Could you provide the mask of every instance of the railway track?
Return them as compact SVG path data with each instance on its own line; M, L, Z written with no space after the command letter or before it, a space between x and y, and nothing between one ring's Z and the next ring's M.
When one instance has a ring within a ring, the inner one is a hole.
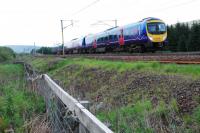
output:
M157 61L161 63L168 63L185 64L200 64L200 55L148 55L150 56L146 55L142 55L126 56L125 55L121 56L121 55L118 56L114 55L116 56L108 55L89 55L85 57L99 59L114 60L131 61L144 61L148 62Z
M100 54L77 54L61 55L57 55L55 56L64 58L71 57L82 57L99 59L106 60L111 60L128 61L143 61L148 62L157 61L161 63L168 63L185 64L200 64L200 52L185 52L167 53L161 53L157 52L159 53L131 53L133 54L125 53L118 53L110 54L112 53ZM40 55L40 57L44 57L46 56Z

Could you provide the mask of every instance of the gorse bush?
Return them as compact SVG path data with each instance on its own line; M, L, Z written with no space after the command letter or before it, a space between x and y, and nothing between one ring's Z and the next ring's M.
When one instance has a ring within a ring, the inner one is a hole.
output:
M3 62L11 60L15 58L15 54L13 50L7 47L0 47L0 62Z

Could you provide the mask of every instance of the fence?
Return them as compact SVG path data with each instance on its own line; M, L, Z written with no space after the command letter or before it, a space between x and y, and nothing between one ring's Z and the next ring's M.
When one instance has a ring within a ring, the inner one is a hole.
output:
M20 63L24 63L25 73L28 81L32 88L38 93L44 97L46 106L46 110L48 115L49 120L51 124L51 128L53 133L113 133L112 131L101 122L91 113L78 101L71 96L66 92L58 85L47 75L46 74L38 76L31 66L22 62L17 62Z

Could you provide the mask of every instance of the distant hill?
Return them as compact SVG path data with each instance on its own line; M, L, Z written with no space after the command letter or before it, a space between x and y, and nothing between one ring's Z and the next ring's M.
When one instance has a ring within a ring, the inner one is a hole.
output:
M24 45L8 45L5 47L8 47L12 49L15 53L30 53L33 48L34 50L34 46ZM35 48L37 49L41 48L37 46Z

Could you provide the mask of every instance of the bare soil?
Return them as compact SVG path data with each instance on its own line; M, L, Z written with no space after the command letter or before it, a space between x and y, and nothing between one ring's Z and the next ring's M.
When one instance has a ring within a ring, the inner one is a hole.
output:
M177 100L178 112L174 112L170 114L169 118L164 118L167 116L161 116L160 120L152 114L149 119L150 125L157 132L171 132L169 125L169 121L177 126L183 126L184 122L181 116L192 114L194 110L200 103L200 79L194 79L191 77L185 77L177 75L159 74L154 73L150 72L141 72L133 71L119 72L112 70L110 71L101 69L93 68L84 68L83 66L75 65L71 65L60 71L57 71L55 75L52 75L56 81L59 81L60 85L66 88L67 92L75 97L80 100L89 100L91 103L91 111L95 114L98 110L107 111L131 105L133 105L138 101L146 99L151 100L153 106L157 106L160 101L164 101L168 106L173 99ZM200 128L195 124L190 124L187 128L196 128L196 132Z

